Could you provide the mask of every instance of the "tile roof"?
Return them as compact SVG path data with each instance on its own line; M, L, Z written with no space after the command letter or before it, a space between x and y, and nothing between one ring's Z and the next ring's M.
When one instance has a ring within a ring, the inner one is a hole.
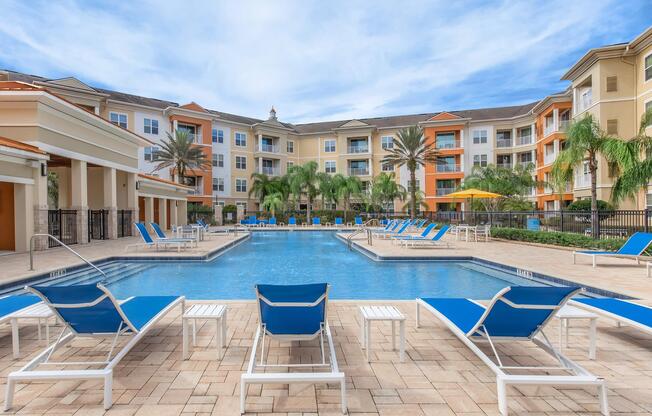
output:
M137 175L142 178L159 182L185 188L192 189L192 187L185 185L172 181L153 176L140 173Z
M109 95L109 99L122 102L139 105L156 108L163 109L170 107L177 107L180 105L175 102L146 97L130 94L105 89L97 88L95 89L98 91Z
M45 155L46 152L37 147L14 140L10 139L0 136L0 146L7 147L19 150Z

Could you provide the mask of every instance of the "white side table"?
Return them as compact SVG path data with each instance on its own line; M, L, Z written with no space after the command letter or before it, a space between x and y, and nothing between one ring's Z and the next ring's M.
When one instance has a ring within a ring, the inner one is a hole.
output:
M590 321L589 337L590 341L589 352L589 358L593 360L596 356L597 320L598 316L595 314L585 310L569 305L565 305L557 312L556 316L560 321L560 332L559 336L560 348L561 349L568 345L569 324L571 320L586 319Z
M40 302L36 304L13 313L10 317L10 321L12 330L12 340L13 354L14 358L18 358L20 354L19 335L19 320L36 320L38 325L38 339L42 340L42 332L41 327L43 323L45 326L45 334L46 342L49 346L49 319L55 316L52 311L45 303Z
M195 304L186 310L182 316L183 338L183 359L188 359L188 321L192 321L192 332L193 346L196 346L196 320L215 320L216 326L217 359L220 359L222 348L226 347L227 326L226 322L227 318L227 309L225 305L213 304Z
M392 306L359 306L362 321L361 330L361 342L362 348L366 350L367 361L370 362L371 338L371 321L390 321L392 326L392 348L396 350L396 322L399 322L400 328L400 361L403 362L405 353L405 316L399 310Z

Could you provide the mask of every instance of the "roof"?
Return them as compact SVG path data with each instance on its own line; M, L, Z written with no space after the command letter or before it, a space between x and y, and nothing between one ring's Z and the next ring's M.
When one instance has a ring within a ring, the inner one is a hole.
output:
M21 81L0 81L0 90L11 91L35 91L44 90L40 87L34 86L30 84L25 83Z
M210 113L216 115L222 119L227 121L231 121L237 123L251 125L263 122L265 120L242 116L223 112L214 110L206 109Z
M140 173L139 172L138 176L143 178L146 179L171 185L177 186L182 188L193 189L192 187L185 185L172 181L153 176Z
M108 94L110 100L119 101L127 103L162 109L169 107L177 107L180 105L175 102L140 96L106 89L96 88L96 90L103 93Z
M0 136L0 146L4 147L8 147L14 149L19 150L45 155L46 152L37 147L14 140L10 139Z

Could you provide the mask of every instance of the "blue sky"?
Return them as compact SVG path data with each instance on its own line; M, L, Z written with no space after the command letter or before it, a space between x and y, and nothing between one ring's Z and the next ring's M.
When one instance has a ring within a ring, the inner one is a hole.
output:
M543 2L471 1L357 1L353 0L299 1L199 1L161 2L154 0L135 2L98 1L24 1L0 0L0 67L52 78L74 76L92 85L184 103L194 100L205 107L264 119L273 104L282 120L293 122L329 120L487 107L526 103L564 89L567 84L558 80L568 67L592 47L631 40L651 24L652 0L628 1L547 1Z

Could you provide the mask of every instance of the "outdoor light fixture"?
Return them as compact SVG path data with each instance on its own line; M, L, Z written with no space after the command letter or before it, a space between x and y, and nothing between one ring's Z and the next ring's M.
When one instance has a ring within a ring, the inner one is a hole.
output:
M140 190L140 181L136 181L136 190Z
M40 170L41 176L46 177L48 173L47 172L47 164L45 163L41 163L40 166Z

